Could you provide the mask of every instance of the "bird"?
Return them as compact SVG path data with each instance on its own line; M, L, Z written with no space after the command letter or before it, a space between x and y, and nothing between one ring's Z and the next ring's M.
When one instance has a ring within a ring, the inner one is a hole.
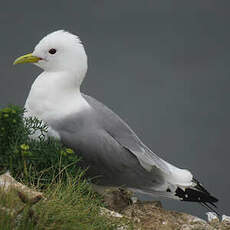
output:
M218 199L212 195L207 190L192 174L189 170L179 168L162 159L143 143L133 130L115 113L105 105L94 98L81 92L80 87L86 75L88 67L87 56L83 44L78 36L64 30L60 30L50 33L40 40L31 53L21 56L14 61L14 64L25 63L33 63L44 71L37 77L32 85L25 104L25 117L33 116L44 122L48 125L48 136L59 140L66 146L74 150L81 158L81 167L87 168L86 174L98 188L119 187L123 187L135 192L142 194L147 194L153 197L159 197L170 198L182 201L198 202L209 209L213 210Z

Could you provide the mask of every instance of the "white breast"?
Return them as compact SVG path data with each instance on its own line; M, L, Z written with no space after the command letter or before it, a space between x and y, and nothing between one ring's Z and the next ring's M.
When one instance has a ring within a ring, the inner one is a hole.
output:
M32 86L28 97L25 104L26 113L25 114L26 117L31 116L36 117L49 125L48 135L60 139L60 137L57 131L52 127L55 127L55 122L57 122L71 114L76 114L85 109L90 109L90 106L87 102L82 96L79 89L75 86L70 84L66 85L65 79L66 75L52 76L58 73L48 73L43 72L35 81Z

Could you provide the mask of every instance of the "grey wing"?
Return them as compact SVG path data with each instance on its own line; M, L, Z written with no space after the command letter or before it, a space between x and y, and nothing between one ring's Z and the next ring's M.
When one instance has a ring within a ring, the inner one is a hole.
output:
M87 95L82 94L87 101L96 111L100 120L100 124L119 144L128 150L137 157L138 160L142 167L149 172L156 168L168 175L171 173L166 163L146 146L144 145L131 128L117 115L113 112L107 107L95 99Z
M122 146L105 130L91 124L85 125L80 124L79 131L78 131L78 123L75 123L76 119L70 119L66 121L69 123L68 127L63 128L59 127L59 132L62 142L67 146L75 150L76 153L82 157L82 160L78 163L82 168L87 168L86 175L95 183L106 186L125 186L131 188L137 188L141 189L147 187L158 187L164 184L164 179L159 170L154 170L154 173L146 171L140 164L135 155ZM80 123L85 122L84 121L80 118ZM86 117L87 123L91 121ZM71 130L71 126L75 131Z

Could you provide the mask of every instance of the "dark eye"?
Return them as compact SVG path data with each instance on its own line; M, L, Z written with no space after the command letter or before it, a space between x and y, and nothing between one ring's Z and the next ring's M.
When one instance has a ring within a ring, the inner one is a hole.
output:
M56 49L53 49L53 48L49 50L50 55L51 54L55 54L56 53Z

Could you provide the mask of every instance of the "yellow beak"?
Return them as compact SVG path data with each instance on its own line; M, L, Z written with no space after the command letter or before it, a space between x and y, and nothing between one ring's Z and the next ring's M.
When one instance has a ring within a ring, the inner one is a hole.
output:
M41 61L41 58L36 56L33 56L32 53L30 53L25 55L24 55L16 59L13 63L13 65L14 65L22 63L35 63L39 61L40 59Z

